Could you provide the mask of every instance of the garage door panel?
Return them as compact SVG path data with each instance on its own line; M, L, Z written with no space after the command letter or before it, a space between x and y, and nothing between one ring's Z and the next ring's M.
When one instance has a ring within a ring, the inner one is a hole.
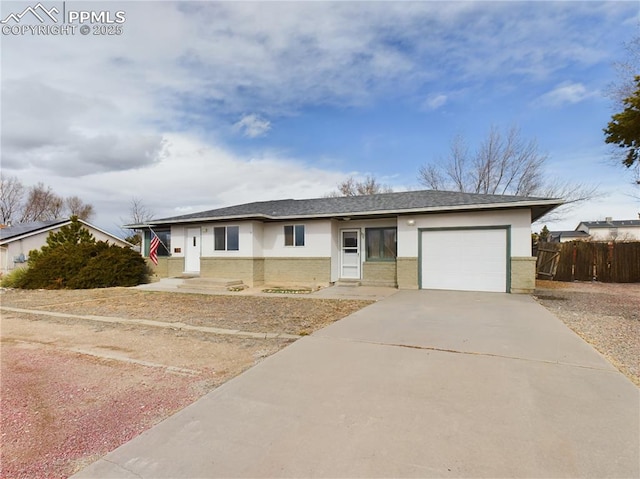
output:
M440 289L506 292L507 254L507 232L503 229L466 229L464 230L445 230L423 231L421 239L422 244L421 276L423 289Z

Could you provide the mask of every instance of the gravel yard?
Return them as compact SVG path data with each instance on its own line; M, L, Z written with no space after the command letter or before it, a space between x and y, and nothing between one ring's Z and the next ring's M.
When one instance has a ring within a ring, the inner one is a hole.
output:
M267 333L309 334L367 305L367 301L187 294L148 292L123 288L98 290L50 291L5 290L0 296L2 307L25 309L30 313L2 310L1 337L2 344L0 420L2 443L1 478L56 478L67 477L195 400L293 341L286 338L254 338L185 330L177 323ZM177 325L163 328L123 322L110 322L64 317L64 314L150 320ZM61 313L58 317L38 313L39 311Z
M570 328L601 353L636 385L640 386L640 284L634 283L624 284L602 283L537 281L537 286L534 297L544 306L552 312Z
M274 332L304 335L321 328L363 307L363 301L317 299L306 297L302 298L189 294L150 292L124 288L112 288L103 290L91 290L91 294L83 290L39 291L35 296L32 291L14 290L3 296L2 306L85 315L112 316L131 319L149 319L170 322L179 322L195 326L213 326L221 328L258 332Z

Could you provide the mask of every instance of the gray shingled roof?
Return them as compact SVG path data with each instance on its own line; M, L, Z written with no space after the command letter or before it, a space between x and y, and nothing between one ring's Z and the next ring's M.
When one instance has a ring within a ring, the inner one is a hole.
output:
M0 228L0 242L3 244L10 243L20 239L21 236L37 234L42 231L46 231L70 223L70 218L54 220L33 222L27 223L23 223L8 227ZM85 226L102 233L114 239L129 245L125 240L107 231L105 231L85 221L80 220Z
M587 237L591 236L589 234L583 231L566 230L564 231L550 231L548 236L555 238L559 238L563 237L568 238L574 237L576 238Z
M369 216L437 211L488 208L529 207L535 209L534 220L561 204L563 200L543 198L477 194L443 191L424 190L345 197L333 197L297 200L293 199L255 202L155 220L146 223L152 225L199 221L209 221L229 219L255 219L272 220L297 218ZM125 225L130 227L135 225Z
M640 220L615 220L611 221L585 221L580 223L590 228L599 228L624 227L628 227L633 226L640 227Z
M57 219L59 220L39 221L37 222L23 223L12 226L6 227L0 229L0 240L4 240L45 229L54 225L65 223L69 219Z

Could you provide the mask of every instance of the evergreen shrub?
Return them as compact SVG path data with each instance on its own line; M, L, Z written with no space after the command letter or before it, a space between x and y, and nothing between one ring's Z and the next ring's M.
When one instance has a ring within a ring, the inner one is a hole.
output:
M73 216L71 224L64 226L56 233L50 233L45 246L41 250L29 252L28 267L25 272L16 282L16 287L28 289L84 289L123 286L133 286L146 282L150 273L149 269L144 260L136 251L101 241L96 241L89 231Z

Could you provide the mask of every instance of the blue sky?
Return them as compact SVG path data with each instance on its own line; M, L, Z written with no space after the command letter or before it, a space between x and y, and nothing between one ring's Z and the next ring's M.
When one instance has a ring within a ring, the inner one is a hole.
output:
M370 174L397 190L421 188L417 178L420 165L445 159L452 137L461 133L474 148L493 126L504 130L517 125L524 139L536 139L541 153L549 154L546 169L549 179L598 184L603 196L566 213L551 229L573 229L580 220L637 218L640 207L630 173L613 163L602 132L616 107L606 93L619 78L612 63L625 60L624 44L640 34L638 2L147 2L65 2L65 10L122 11L127 15L120 36L2 34L2 171L17 176L28 186L42 181L64 196L77 195L96 207L95 224L114 232L127 216L132 197L139 198L159 217L259 200L324 196L350 174L362 178ZM1 4L2 19L37 3L9 2ZM63 2L41 2L46 8L61 7Z

